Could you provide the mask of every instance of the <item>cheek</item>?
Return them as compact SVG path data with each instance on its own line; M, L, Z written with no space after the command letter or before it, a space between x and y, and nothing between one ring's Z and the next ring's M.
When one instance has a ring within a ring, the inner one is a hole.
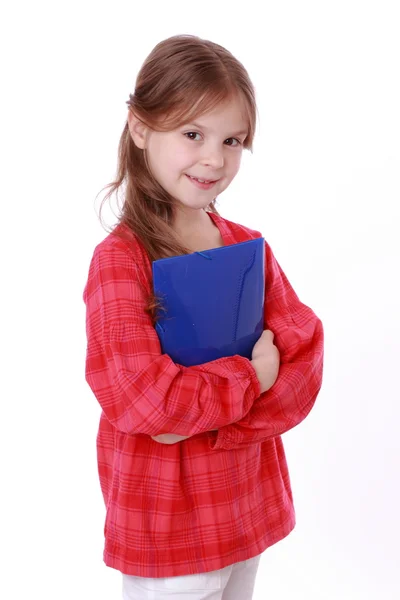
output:
M229 167L229 171L232 176L236 175L240 167L242 154L243 153L239 152L238 153L234 155L229 157L229 162L228 160Z
M182 147L182 145L178 145L171 150L169 160L174 163L176 170L185 170L195 159L195 154L190 147Z
M151 160L152 167L154 172L160 177L164 178L170 176L174 169L174 152L172 148L164 147L162 148L157 148L155 152L152 153Z

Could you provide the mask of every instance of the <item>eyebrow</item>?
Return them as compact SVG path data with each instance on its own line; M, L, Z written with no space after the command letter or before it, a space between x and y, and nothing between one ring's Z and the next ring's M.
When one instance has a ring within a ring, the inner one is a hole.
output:
M202 129L206 131L209 131L209 128L206 127L199 124L195 122L191 122L187 125L193 126L199 129ZM248 135L248 130L244 130L244 131L237 132L232 135L244 135L244 134Z

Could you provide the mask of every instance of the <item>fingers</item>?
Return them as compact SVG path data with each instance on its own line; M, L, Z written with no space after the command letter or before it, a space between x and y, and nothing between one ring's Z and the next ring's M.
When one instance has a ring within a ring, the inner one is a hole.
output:
M268 330L264 330L262 335L267 339L272 342L274 339L274 334L271 330L267 329Z
M166 444L174 444L183 440L187 439L191 436L182 436L175 434L161 434L157 436L150 436L153 440L159 443Z

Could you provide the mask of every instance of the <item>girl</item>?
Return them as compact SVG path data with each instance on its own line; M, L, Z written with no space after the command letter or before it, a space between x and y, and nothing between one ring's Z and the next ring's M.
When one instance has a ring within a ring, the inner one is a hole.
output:
M269 245L265 242L265 331L253 348L252 360L237 355L190 367L175 364L168 355L162 353L155 328L157 300L153 295L151 263L156 259L210 249L261 237L261 233L222 218L215 207L216 197L227 188L239 170L243 148L252 149L257 111L254 90L245 68L223 46L188 35L171 37L155 46L139 72L134 93L130 97L127 121L120 140L118 176L106 198L125 183L124 201L117 225L94 250L84 294L87 338L86 379L102 408L97 441L98 471L106 508L104 562L123 573L123 599L251 600L260 553L289 534L295 526L293 499L281 435L300 423L309 413L321 388L323 365L323 329L320 319L299 299L276 260Z

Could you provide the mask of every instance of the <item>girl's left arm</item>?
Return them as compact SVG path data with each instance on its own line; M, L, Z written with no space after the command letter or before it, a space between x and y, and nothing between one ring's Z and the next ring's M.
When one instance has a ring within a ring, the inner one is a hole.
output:
M249 412L240 420L219 429L217 434L208 432L211 450L240 448L265 441L282 434L299 424L311 411L321 387L323 374L324 335L322 322L309 307L301 302L275 258L269 245L265 243L266 288L265 292L264 329L268 328L274 332L274 343L280 352L281 362L278 378L272 387L255 400Z

